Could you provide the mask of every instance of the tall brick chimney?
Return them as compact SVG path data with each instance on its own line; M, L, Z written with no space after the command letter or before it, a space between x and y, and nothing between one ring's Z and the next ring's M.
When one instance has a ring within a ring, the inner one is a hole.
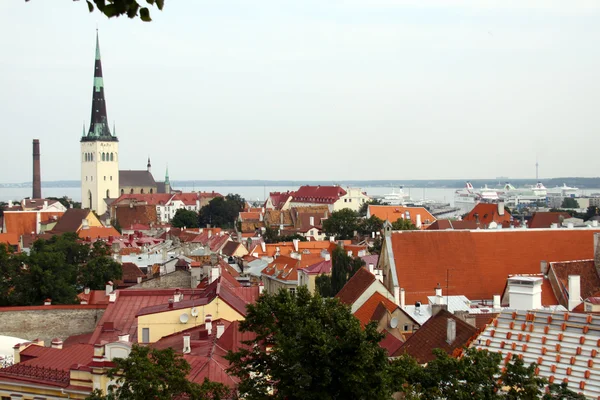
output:
M39 139L33 139L33 187L32 198L37 199L42 198L41 191L41 178L40 155L40 150Z

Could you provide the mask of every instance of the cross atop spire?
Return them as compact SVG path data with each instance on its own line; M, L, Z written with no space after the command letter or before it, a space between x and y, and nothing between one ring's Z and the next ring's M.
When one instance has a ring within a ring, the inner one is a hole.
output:
M97 32L96 39L96 48L93 92L91 120L88 133L82 139L82 141L94 141L98 140L109 141L118 141L117 137L112 135L109 128L104 94L104 90L99 42L98 30Z

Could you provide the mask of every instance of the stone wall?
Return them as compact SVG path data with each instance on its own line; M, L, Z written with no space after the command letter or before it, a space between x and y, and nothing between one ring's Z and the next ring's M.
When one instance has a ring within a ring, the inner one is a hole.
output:
M132 288L142 288L146 289L151 288L191 288L191 273L188 271L176 270L176 271L160 276L153 278L149 279L131 287Z
M42 339L48 347L53 338L59 338L64 341L67 337L92 332L95 328L96 324L101 318L106 308L95 306L33 306L31 307L0 308L0 335L11 336L28 340Z

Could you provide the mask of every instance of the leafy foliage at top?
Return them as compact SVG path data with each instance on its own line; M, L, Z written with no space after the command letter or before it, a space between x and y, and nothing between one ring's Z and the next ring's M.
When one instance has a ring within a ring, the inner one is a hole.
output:
M98 241L92 245L81 241L75 233L67 233L60 236L55 236L48 240L37 240L33 245L29 255L23 253L13 254L4 244L0 244L0 306L17 305L31 305L42 304L46 298L52 299L53 304L71 304L77 302L76 295L85 287L92 289L104 289L107 281L122 278L122 267L110 257L110 252L108 247L104 242Z
M199 214L192 210L178 209L175 214L171 221L171 225L174 227L181 228L185 227L188 228L199 228Z
M570 197L565 197L561 205L562 208L580 208L578 201L574 198Z
M229 398L230 390L223 384L212 382L207 379L201 385L188 381L187 376L191 369L188 362L171 348L161 350L149 347L134 345L128 358L117 358L113 359L115 367L108 371L108 377L114 380L115 384L110 386L108 393L104 394L98 390L94 391L86 400L144 400L148 399L167 400L178 398L216 400Z
M256 333L256 339L246 342L247 348L227 354L231 364L230 373L242 379L239 388L240 395L249 400L258 399L371 399L391 398L386 372L388 363L385 352L378 344L382 337L372 324L363 330L358 320L352 316L348 307L342 304L336 299L323 299L318 295L312 296L305 287L301 285L294 296L284 289L276 294L263 294L253 306L249 304L246 319L239 324L242 331ZM272 386L275 392L269 395Z
M150 10L142 1L134 0L86 0L89 12L93 12L95 8L109 18L125 15L130 18L135 18L139 17L143 21L147 22L151 21ZM164 6L164 0L145 0L145 3L149 6L155 6L160 10L162 10ZM31 0L24 0L27 2Z
M306 237L298 234L288 235L279 235L277 228L266 227L262 237L264 241L268 244L274 243L287 242L295 240L303 241L307 241Z
M199 220L200 226L205 226L209 224L212 226L224 228L233 228L236 220L240 212L243 210L246 203L244 199L237 194L228 194L227 196L214 198L206 205L201 208L199 214Z

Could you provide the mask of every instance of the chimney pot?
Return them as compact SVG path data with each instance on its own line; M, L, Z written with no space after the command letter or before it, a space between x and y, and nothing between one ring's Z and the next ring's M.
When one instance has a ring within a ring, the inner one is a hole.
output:
M221 337L224 332L225 328L224 324L223 323L219 321L216 325L217 331L216 333L217 339Z
M571 311L578 306L581 302L580 275L568 275L568 289L569 293L568 302L568 310Z
M61 339L57 338L56 338L51 341L51 348L56 349L62 349L63 347L63 342Z
M453 318L448 318L447 321L447 344L451 344L455 341L456 337L456 322Z
M183 335L183 353L186 354L190 353L191 351L191 344L190 337L191 337L189 333L187 333Z

